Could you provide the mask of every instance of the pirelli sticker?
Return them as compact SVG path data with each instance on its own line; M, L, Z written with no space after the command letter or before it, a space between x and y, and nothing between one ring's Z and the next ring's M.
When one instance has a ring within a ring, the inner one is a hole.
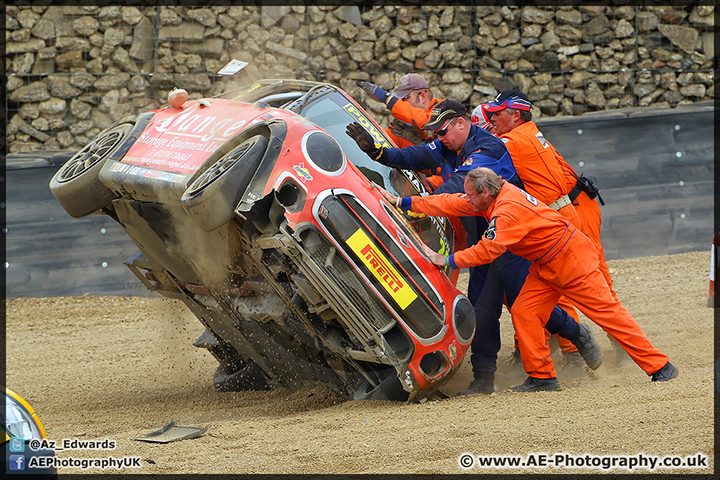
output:
M409 306L417 297L414 291L405 281L398 272L387 259L383 253L379 251L375 245L367 235L359 228L351 237L347 239L347 243L384 288L403 310Z

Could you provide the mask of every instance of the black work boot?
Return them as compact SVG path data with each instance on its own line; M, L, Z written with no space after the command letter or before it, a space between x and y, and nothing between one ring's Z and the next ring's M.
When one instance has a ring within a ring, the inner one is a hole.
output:
M561 388L557 379L558 378L540 379L532 377L528 377L522 384L511 387L511 390L517 392L553 391L560 391Z
M593 370L597 369L602 363L602 353L599 346L595 340L589 326L580 322L573 338L568 338L572 344L576 346L586 363Z
M462 395L481 394L490 394L495 391L494 378L493 374L485 375L480 374L475 376L474 380L470 384L467 389L461 391L457 393L458 396Z
M679 369L669 362L666 365L656 372L651 375L651 382L657 382L668 381L675 378L679 375Z

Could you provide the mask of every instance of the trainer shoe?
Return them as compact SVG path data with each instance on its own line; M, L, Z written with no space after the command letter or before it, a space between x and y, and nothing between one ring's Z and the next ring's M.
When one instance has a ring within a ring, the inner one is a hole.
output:
M651 375L651 381L654 382L668 381L675 378L679 375L679 369L669 362L666 365L656 372Z
M575 339L569 339L573 345L575 345L585 361L586 364L593 370L599 368L602 363L602 353L599 346L595 340L589 326L583 323L579 323L579 333Z
M470 384L468 388L464 390L457 393L458 396L462 395L483 394L492 394L495 390L494 379L486 377L476 377Z
M528 377L522 384L511 387L511 390L517 392L553 391L560 391L561 388L557 379L558 378L540 379L532 377Z

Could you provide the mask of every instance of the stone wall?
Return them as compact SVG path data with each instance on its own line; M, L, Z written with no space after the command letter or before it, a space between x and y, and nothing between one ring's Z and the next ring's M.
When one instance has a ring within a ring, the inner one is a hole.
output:
M166 105L167 91L176 85L189 90L191 99L215 94L262 77L310 79L335 83L359 100L385 126L388 112L354 85L355 79L371 80L390 91L402 74L415 70L427 77L436 96L460 100L471 108L506 88L515 87L527 93L534 104L536 116L565 115L635 106L675 106L714 98L714 7L691 2L681 6L525 6L519 7L461 6L231 6L200 8L187 7L79 6L10 6L6 7L7 136L9 152L48 149L80 148L102 129L121 117ZM233 57L251 63L233 78L214 74Z

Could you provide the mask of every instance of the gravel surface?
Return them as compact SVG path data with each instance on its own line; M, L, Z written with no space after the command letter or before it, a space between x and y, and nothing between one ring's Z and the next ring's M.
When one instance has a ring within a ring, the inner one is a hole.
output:
M141 456L141 469L123 469L123 473L318 473L597 473L603 468L534 467L487 469L476 465L466 471L458 465L461 454L527 456L534 453L584 455L706 456L708 466L654 470L663 473L713 473L713 309L708 308L709 252L696 252L669 256L609 261L619 298L644 329L652 343L670 356L681 376L671 382L654 384L634 363L617 368L608 339L595 324L591 324L605 355L605 364L592 374L563 371L556 353L562 391L521 394L503 390L523 378L499 374L496 382L503 389L491 395L451 397L472 379L468 360L444 391L452 398L418 404L371 401L345 401L327 389L278 390L265 392L218 393L210 382L217 363L208 352L191 346L204 329L182 303L164 298L108 297L21 298L7 301L7 385L28 400L40 417L50 439L114 440L118 446L112 451L66 450L58 457L93 458ZM133 441L134 437L153 431L173 421L179 426L210 427L201 438L164 444ZM503 339L501 359L512 353L512 329L507 312L501 320ZM118 469L62 469L61 473L118 473ZM632 472L651 473L641 467Z

